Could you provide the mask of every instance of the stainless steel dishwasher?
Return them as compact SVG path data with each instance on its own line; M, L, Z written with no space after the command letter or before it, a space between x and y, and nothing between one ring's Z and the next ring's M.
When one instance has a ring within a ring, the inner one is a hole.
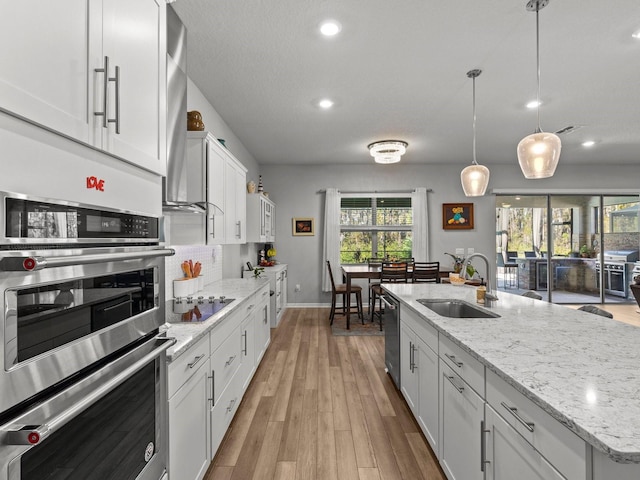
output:
M382 297L384 305L384 309L382 313L382 321L384 326L385 338L385 361L386 369L398 389L400 388L400 306L399 301L388 293L385 292Z

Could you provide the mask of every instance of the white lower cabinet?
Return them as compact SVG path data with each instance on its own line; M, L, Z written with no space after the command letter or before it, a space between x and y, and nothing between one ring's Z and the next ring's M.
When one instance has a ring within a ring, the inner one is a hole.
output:
M486 480L511 480L515 479L522 480L565 480L564 476L557 471L547 460L495 411L492 407L487 404L485 414L485 429L483 433L483 440L486 446L484 460L484 465L486 473Z
M169 478L202 479L211 460L209 444L210 435L208 417L209 412L208 401L212 396L212 388L210 380L209 335L206 335L181 356L168 365L169 455Z
M202 400L210 396L209 367L209 360L207 359L196 372L178 391L169 401L169 478L202 479L210 462L208 410L207 403Z
M484 419L484 400L463 381L445 362L440 360L440 391L440 463L445 473L450 480L482 480L484 476L481 466L481 438L480 433L481 425Z
M210 410L211 450L211 458L214 457L235 414L242 397L243 392L240 382L240 377L236 374L225 388L218 400Z
M405 348L401 348L401 391L433 450L437 452L439 447L438 442L438 376L438 358L436 353L419 337L410 329L403 325L401 329L401 343Z
M168 365L169 434L169 480L201 480L215 455L237 410L245 392L270 341L269 308L269 287L266 283L260 290L249 298L217 326Z
M269 288L265 288L256 295L256 300L257 306L254 313L255 331L255 348L256 356L255 360L257 365L259 364L270 342L271 327L270 320L270 303Z

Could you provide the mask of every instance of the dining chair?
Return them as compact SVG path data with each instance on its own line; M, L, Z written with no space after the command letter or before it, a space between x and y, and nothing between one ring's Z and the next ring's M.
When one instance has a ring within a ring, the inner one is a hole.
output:
M411 274L411 278L413 283L418 283L422 282L431 283L440 283L439 262L413 262L413 268Z
M382 296L383 292L381 284L385 283L407 283L409 278L408 271L408 262L390 262L386 261L382 263L380 279L381 285L375 285L371 287L372 300L371 321L373 322L376 315L378 316L380 324L380 330L383 330L383 322L382 315L383 311L382 300ZM376 297L379 303L378 312L375 311L375 307Z
M525 258L535 258L537 256L535 252L536 251L526 251L524 252Z
M332 287L332 295L330 317L330 325L334 324L333 323L336 311L336 301L338 295L342 295L342 306L340 310L340 314L346 314L346 304L347 284L335 284L330 261L326 261ZM355 308L359 317L364 325L364 319L362 303L362 287L355 285L351 285L351 294L356 295L356 305L352 305L351 309Z
M515 262L515 259L518 258L518 252L516 251L507 251L507 262Z
M583 311L612 319L614 317L613 314L598 307L594 305L584 305L576 309Z
M368 306L369 312L373 312L374 305L372 301L373 295L372 290L371 292L372 287L380 285L380 280L376 279L368 278L368 285L369 289ZM383 262L388 261L382 257L372 257L367 260L367 265L368 263L369 268L381 268Z

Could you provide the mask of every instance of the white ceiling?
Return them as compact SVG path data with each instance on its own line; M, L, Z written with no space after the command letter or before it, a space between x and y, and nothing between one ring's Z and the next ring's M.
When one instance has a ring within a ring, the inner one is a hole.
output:
M259 164L356 164L373 162L365 146L374 141L394 138L410 143L402 162L413 164L455 163L464 166L472 161L472 82L465 73L477 67L484 72L476 79L477 162L489 166L516 163L517 142L536 128L536 113L523 105L536 98L536 14L525 9L526 0L290 0L264 1L178 0L172 5L188 29L188 74ZM562 136L561 163L578 165L599 163L640 164L640 41L630 35L640 29L640 0L552 0L540 13L541 126L544 131L557 131L571 125L581 128ZM329 40L318 33L319 22L330 17L342 23L342 33ZM324 96L337 102L331 110L323 111L313 103ZM579 144L591 138L598 143L588 150Z

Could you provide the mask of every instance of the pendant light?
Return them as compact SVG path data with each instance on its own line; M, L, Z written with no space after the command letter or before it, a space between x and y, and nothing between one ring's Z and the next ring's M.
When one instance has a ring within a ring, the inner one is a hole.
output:
M472 164L463 169L461 173L461 181L464 193L467 197L476 196L484 196L488 185L490 174L489 169L483 165L479 165L476 160L476 122L475 89L475 79L483 72L477 68L466 73L468 77L473 79L473 159Z
M537 127L534 133L526 137L519 142L517 149L517 154L519 163L524 176L528 179L534 179L547 178L553 176L558 163L561 149L561 140L556 134L542 131L540 127L540 65L539 42L539 10L547 6L550 0L531 0L526 4L527 11L536 11L536 39L537 61Z

